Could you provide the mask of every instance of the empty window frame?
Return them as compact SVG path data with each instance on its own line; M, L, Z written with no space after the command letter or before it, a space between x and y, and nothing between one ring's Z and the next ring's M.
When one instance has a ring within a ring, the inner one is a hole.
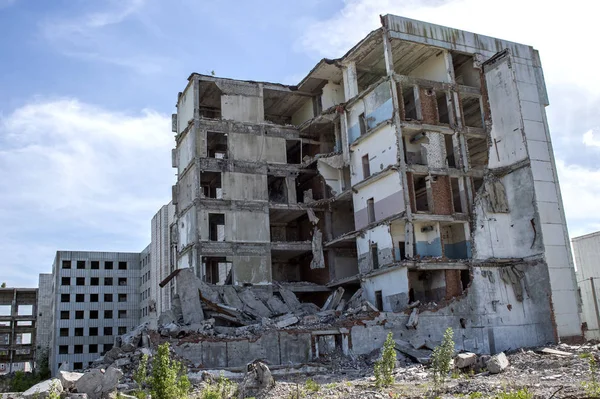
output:
M104 280L104 286L112 286L113 284L113 278L111 277L105 277Z
M107 293L105 293L104 296L104 302L113 302L113 294Z
M487 139L483 138L471 138L473 137L467 139L467 146L469 163L471 167L486 167L488 164L489 150L488 143Z
M61 302L70 302L70 294L61 294Z
M111 310L104 310L104 319L112 319L113 317L113 311Z
M205 257L202 258L202 263L204 274L204 280L209 283L219 285L231 284L232 278L232 263L227 261L227 257Z
M105 261L104 264L104 269L107 270L112 270L114 266L113 267L113 262L111 261Z
M76 280L76 284L77 286L81 286L85 285L85 277L77 277Z
M406 247L405 242L401 241L397 243L399 244L398 245L399 259L397 260L403 260L407 259L406 254Z
M375 217L374 200L375 199L371 198L367 200L367 209L368 223L374 223L375 221Z
M451 189L453 202L454 212L458 213L462 213L463 211L460 192L459 179L457 178L450 178L451 185Z
M267 180L268 184L268 189L269 201L275 203L280 203L284 204L288 203L288 193L286 181L285 177L269 175Z
M126 302L127 300L127 294L125 293L119 293L118 296L118 302Z
M438 120L440 124L445 124L449 125L450 123L449 109L448 106L447 92L443 91L436 91L436 98L438 113Z
M372 265L374 270L379 268L378 246L376 243L375 244L371 244L371 248L370 246L371 251L371 255Z
M61 280L61 285L70 285L70 277L62 277Z
M60 345L59 348L59 354L68 354L68 345Z
M110 327L104 327L103 330L103 335L106 336L112 336L112 327L108 326ZM106 345L104 346L105 350L106 350Z
M210 213L208 218L209 226L209 241L225 241L225 214L214 214Z
M119 326L118 329L118 335L122 335L127 333L127 327L123 326Z
M98 327L89 327L88 334L90 336L98 336Z
M76 265L77 269L85 269L86 265L86 261L80 260L76 262Z
M382 291L375 291L375 306L376 306L378 310L383 311L383 306Z
M121 261L119 262L118 263L118 269L121 270L127 270L127 262L125 261Z
M82 310L79 310L75 311L75 319L84 319L84 311Z
M83 352L83 345L74 345L74 353L77 354L82 354Z
M302 149L301 140L286 140L286 160L287 164L300 164L302 161Z
M90 264L90 268L93 270L98 270L100 267L100 262L98 261L91 261Z
M99 286L99 277L91 277L90 281L90 285L93 286Z
M60 337L68 337L69 335L69 328L60 328L60 334L59 332Z
M82 327L78 327L74 329L74 335L78 337L83 336L84 334L84 329Z
M99 300L99 294L95 293L97 294L90 294L90 302L98 302Z
M60 318L61 320L65 320L69 319L69 311L61 311L60 314Z
M404 121L419 120L418 116L416 99L415 94L415 86L408 86L406 87L402 87L402 97L404 113L403 118Z
M89 318L92 319L98 319L98 314L99 314L98 310L90 310L89 313Z
M359 121L360 135L362 136L366 134L368 130L368 126L366 116L365 118L365 113L361 113L359 116Z
M461 102L463 111L464 125L470 127L483 128L483 116L481 104L480 97L477 96L473 97L462 97Z
M453 136L452 135L444 134L445 145L446 153L446 158L447 164L449 168L456 168L456 162L454 148L453 140Z
M118 278L118 285L121 286L127 286L127 278Z
M62 263L62 269L71 269L71 261L69 260L63 260Z
M430 210L428 200L427 185L426 176L419 176L413 175L413 185L414 189L416 212L427 212Z
M124 310L120 309L122 310L118 310L118 318L121 319L122 319L127 317L127 310Z
M223 133L213 132L207 132L207 141L206 139L207 147L207 157L212 158L223 159L227 159L228 145L228 138L227 134Z
M200 183L203 195L205 198L222 199L222 172L202 172L200 175Z
M83 370L83 362L74 362L73 365L73 369L76 370ZM82 353L81 351L80 353Z
M80 303L85 302L85 294L76 294L75 297L75 302L79 302Z
M371 174L370 172L369 155L367 154L362 157L362 159L363 179L367 179Z
M98 345L96 344L90 344L88 347L88 353L93 354L99 353L98 352Z

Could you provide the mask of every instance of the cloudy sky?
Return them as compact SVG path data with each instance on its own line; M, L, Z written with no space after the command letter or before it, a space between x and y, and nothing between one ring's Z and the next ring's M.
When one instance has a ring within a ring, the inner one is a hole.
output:
M141 251L149 242L149 221L160 206L168 201L175 174L170 166L170 151L174 144L169 115L175 111L176 93L184 88L190 72L209 73L213 71L219 76L296 84L321 57L338 57L371 30L379 26L379 14L391 13L531 45L540 50L551 104L547 109L571 237L600 230L600 216L596 202L600 199L600 85L595 68L599 57L591 43L598 23L586 0L571 0L567 5L539 0L506 0L499 2L480 0L168 0L0 0L0 253L0 280L11 286L37 286L37 273L50 271L56 249L74 250Z

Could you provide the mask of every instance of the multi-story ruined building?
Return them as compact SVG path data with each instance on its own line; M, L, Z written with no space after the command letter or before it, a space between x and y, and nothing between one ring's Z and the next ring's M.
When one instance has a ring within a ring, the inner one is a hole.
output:
M38 288L10 288L0 288L0 374L21 370L31 371L35 362L36 350L36 320Z
M53 376L64 362L68 362L70 369L81 370L113 347L116 336L124 334L140 323L140 253L91 252L57 251L52 270L52 313L49 363Z
M173 126L177 136L172 165L177 168L177 183L172 190L176 221L172 234L177 268L192 267L205 282L277 290L276 282L284 283L303 300L322 304L329 290L342 285L349 296L361 286L367 299L384 311L403 312L411 301L430 305L423 307L418 327L436 338L447 325L457 329L463 348L487 353L581 335L572 259L545 111L548 101L539 55L532 47L386 14L381 20L383 26L368 35L340 59L322 59L297 86L227 79L193 73L185 90L179 94Z
M573 238L572 243L576 266L577 284L582 303L581 314L581 320L584 327L584 334L586 339L600 339L600 305L599 301L600 293L600 231Z

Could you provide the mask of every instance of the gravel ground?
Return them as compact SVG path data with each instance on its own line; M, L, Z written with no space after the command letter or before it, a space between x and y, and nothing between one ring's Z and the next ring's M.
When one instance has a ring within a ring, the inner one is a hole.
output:
M414 364L406 364L405 358L400 360L401 365L395 369L395 384L389 388L381 389L376 387L372 368L367 362L349 361L344 362L341 358L331 360L325 364L330 372L317 375L277 379L275 387L265 395L257 397L257 399L334 398L359 398L363 399L380 398L424 398L428 397L451 398L495 398L501 393L513 392L525 388L531 394L530 398L583 398L594 397L587 394L582 384L591 380L591 374L588 359L579 356L584 353L591 353L598 359L600 346L590 344L575 346L561 344L550 348L571 353L570 357L540 353L541 348L522 350L507 354L511 365L503 372L494 376L484 372L479 374L453 372L438 395L433 395L434 386L430 370L425 366ZM306 383L309 378L317 384ZM514 399L524 399L528 396L518 397Z

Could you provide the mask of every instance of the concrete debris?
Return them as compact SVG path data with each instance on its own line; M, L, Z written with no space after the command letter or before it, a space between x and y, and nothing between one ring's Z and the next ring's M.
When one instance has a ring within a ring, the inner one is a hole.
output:
M466 353L461 353L457 355L454 359L454 364L456 368L461 369L474 366L477 362L477 355L473 353L468 352Z
M276 385L269 368L265 363L256 360L248 364L246 368L246 374L240 386L239 398L255 397L267 391Z
M213 303L220 303L221 299L219 293L208 284L197 278L196 279L197 285L201 295L201 299L205 299Z
M500 268L500 275L503 281L507 284L511 284L512 286L517 300L521 302L523 301L523 290L522 281L525 285L525 273L522 266L518 265L509 266ZM525 292L527 289L526 284L525 286Z
M59 368L58 370L61 371L72 371L71 364L68 362L63 362Z
M299 321L298 317L292 314L289 314L282 316L279 318L273 320L274 323L276 327L280 328L284 328L298 323Z
M288 306L290 310L294 311L300 307L300 303L296 296L292 291L288 290L280 285L278 287L279 289L279 293L281 296L286 305Z
M343 296L345 291L344 288L340 287L330 295L321 309L321 310L325 311L326 310L335 309L339 304L342 299Z
M395 349L398 351L422 364L428 364L430 361L431 351L422 349L415 349L409 342L399 339L395 339Z
M314 211L310 208L308 208L306 209L309 220L313 225L317 225L320 219L316 216Z
M569 357L574 355L568 352L557 350L549 348L543 348L540 352L544 354L554 355L561 356L565 356Z
M420 306L421 302L418 300L414 302L408 304L408 308L410 309L415 308Z
M55 392L59 394L63 392L63 388L61 383L59 379L53 378L36 384L21 394L24 399L44 399L49 397L50 393Z
M310 267L312 269L323 268L325 267L325 263L323 251L323 247L322 232L315 226L313 233L312 242L312 251L313 259L311 260Z
M171 307L171 311L172 311L175 318L174 322L179 323L183 323L183 313L181 305L181 302L179 294L175 294L172 299Z
M240 299L234 287L232 286L224 286L222 292L224 303L234 308L241 309L243 308L243 303Z
M61 369L58 374L58 377L64 390L70 390L74 388L75 384L83 375L83 373L63 371Z
M244 310L252 314L257 317L271 317L271 312L262 301L260 301L253 292L249 289L245 289L238 294L240 298L244 304Z
M280 315L288 313L290 310L288 306L286 306L284 302L275 296L271 296L267 301L267 305L271 311L273 315Z
M416 329L417 326L419 321L419 312L418 308L413 308L413 309L406 324L406 327L410 329Z
M176 277L177 286L183 315L183 320L185 324L200 323L204 318L203 312L198 291L197 279L194 272L191 268L186 268L180 270Z
M508 357L502 352L493 356L487 361L486 366L487 370L492 374L497 374L505 370L509 365Z

